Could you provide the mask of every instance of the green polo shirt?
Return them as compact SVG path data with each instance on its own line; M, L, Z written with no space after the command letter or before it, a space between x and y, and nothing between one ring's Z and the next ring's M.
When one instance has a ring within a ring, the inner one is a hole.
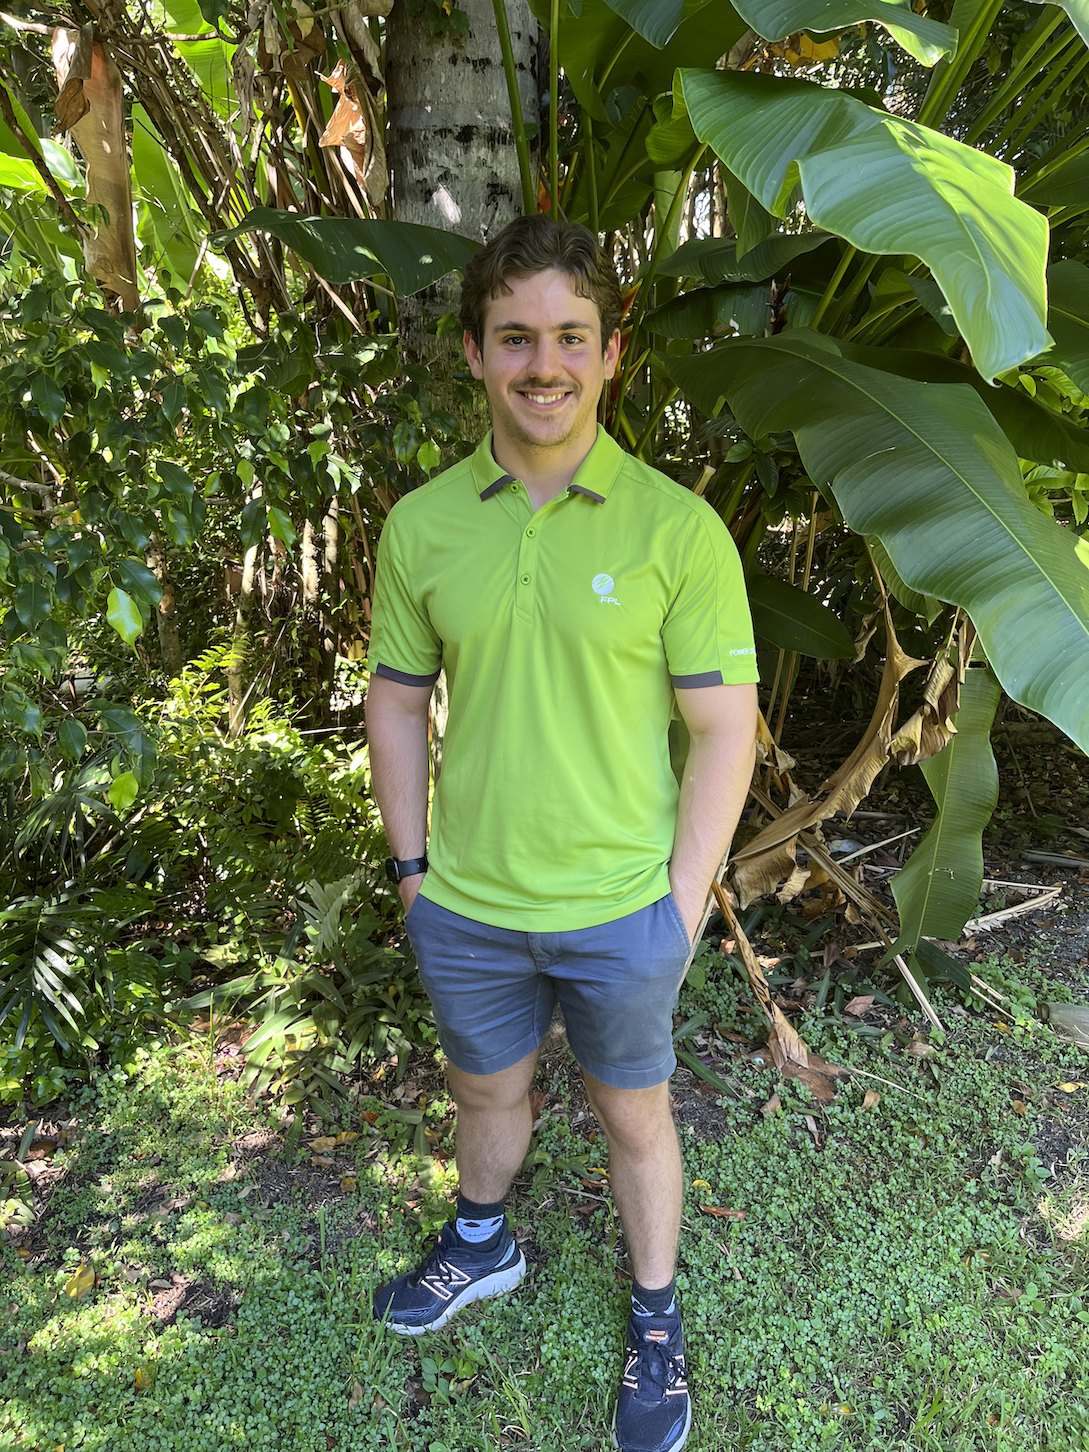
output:
M474 454L395 504L381 533L368 665L371 671L407 684L429 685L445 667L450 702L441 773L435 790L424 896L454 912L491 925L538 933L581 928L618 919L666 895L679 795L666 740L675 689L757 681L754 641L739 556L722 520L706 502L624 452L602 429L568 490L534 513L526 488L495 464L489 433Z

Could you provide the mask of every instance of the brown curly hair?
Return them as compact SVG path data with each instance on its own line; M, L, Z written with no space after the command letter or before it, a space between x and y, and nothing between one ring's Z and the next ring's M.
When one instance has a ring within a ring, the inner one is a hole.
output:
M599 312L603 350L620 324L623 308L619 277L591 232L578 223L557 222L544 214L515 218L468 261L461 290L459 318L463 329L482 347L483 320L488 301L511 291L507 279L531 276L553 268L570 276L576 294L593 302Z

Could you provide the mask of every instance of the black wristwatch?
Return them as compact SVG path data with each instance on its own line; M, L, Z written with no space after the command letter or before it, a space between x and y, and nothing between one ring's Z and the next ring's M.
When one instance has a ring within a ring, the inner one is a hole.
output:
M392 858L386 859L385 866L387 878L391 883L396 884L406 877L424 873L428 870L428 858L425 854L418 858L412 859L398 859Z

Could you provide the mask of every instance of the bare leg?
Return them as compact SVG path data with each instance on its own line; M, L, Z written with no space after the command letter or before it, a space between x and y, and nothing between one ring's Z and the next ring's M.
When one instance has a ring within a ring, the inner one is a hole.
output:
M468 1198L481 1204L492 1204L504 1199L529 1147L532 1125L529 1093L536 1067L537 1051L510 1068L491 1075L472 1075L447 1064L447 1079L457 1107L456 1158L461 1192Z
M670 1109L668 1082L645 1090L621 1090L606 1085L584 1072L584 1078L590 1103L608 1138L611 1189L625 1229L635 1280L648 1290L664 1287L673 1278L683 1193L682 1169L678 1142Z

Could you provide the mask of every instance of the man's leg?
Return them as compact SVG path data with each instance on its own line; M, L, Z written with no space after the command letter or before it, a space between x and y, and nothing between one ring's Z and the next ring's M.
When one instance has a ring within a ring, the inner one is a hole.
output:
M682 1169L678 1142L670 1108L668 1081L649 1089L631 1090L613 1088L587 1074L583 1075L591 1107L604 1130L609 1144L610 1187L624 1226L635 1282L649 1290L666 1287L673 1279L683 1195Z
M538 1057L536 1050L510 1068L488 1075L468 1074L447 1063L447 1083L457 1106L456 1159L461 1193L472 1201L488 1204L505 1200L511 1182L525 1158L531 1137L532 1117L529 1095Z

